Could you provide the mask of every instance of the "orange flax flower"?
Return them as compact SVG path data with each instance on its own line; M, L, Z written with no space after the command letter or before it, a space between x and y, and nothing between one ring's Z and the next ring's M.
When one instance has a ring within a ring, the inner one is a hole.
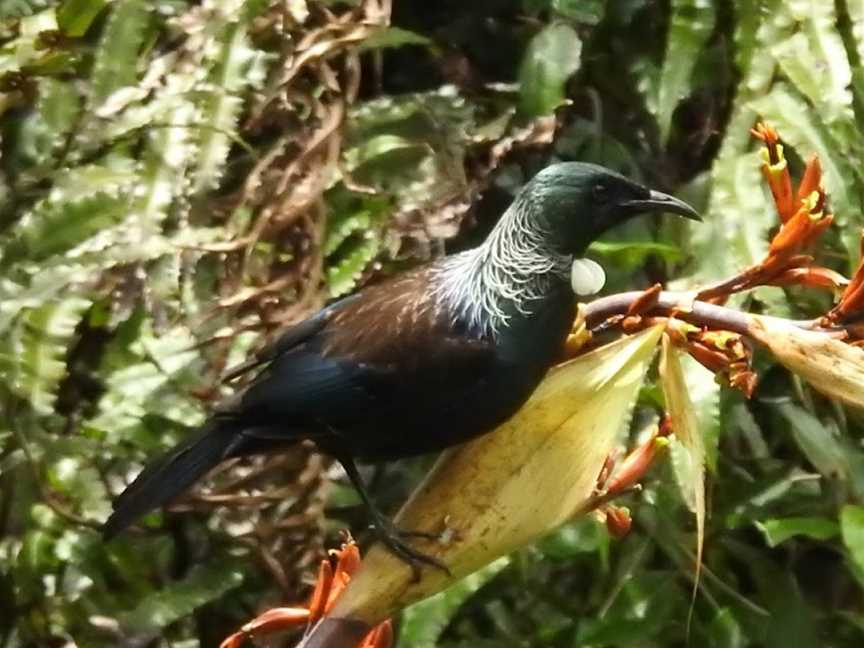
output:
M605 524L610 535L619 539L625 537L629 532L632 525L632 519L628 508L611 504L607 500L622 494L635 487L643 479L656 461L658 453L669 445L668 436L673 432L667 415L658 425L647 440L629 453L618 466L618 451L614 450L608 454L597 479L594 496L585 510L594 510L599 520Z
M632 525L632 519L628 508L611 505L607 505L602 512L605 514L605 523L608 531L611 536L617 539L621 539L628 535Z
M770 281L771 285L779 286L796 285L801 285L810 287L827 288L835 290L839 290L845 287L849 284L849 280L839 273L824 267L799 267L787 270Z
M795 203L793 196L791 179L788 169L788 164L783 153L783 147L779 142L779 136L776 130L770 125L760 122L750 132L757 138L763 141L766 145L760 150L763 159L762 172L772 192L781 222L785 223L795 214Z
M665 448L668 444L667 436L671 433L671 427L664 420L663 424L655 430L648 440L631 452L623 461L618 469L614 471L611 477L603 487L604 492L610 495L620 493L632 487L644 478L650 468L654 463L658 450Z
M781 223L781 228L770 243L769 253L761 268L769 274L812 263L812 259L798 256L803 248L812 243L826 230L833 220L833 215L826 213L825 204L826 195L822 180L821 164L815 154L808 160L803 176L794 195L790 174L777 131L772 126L759 122L751 132L766 145L760 150L763 158L762 172L770 187ZM787 280L797 278L805 279L804 274L797 277L786 277Z
M782 226L770 243L768 261L776 260L773 263L787 265L791 258L799 254L802 249L816 240L830 225L833 220L833 215L825 213L825 196L824 189L820 187L809 194L806 198L802 200L796 212Z
M830 323L835 323L849 319L864 312L864 231L862 231L862 236L860 244L861 260L852 279L850 280L839 301L827 315L825 319Z
M770 242L768 253L762 261L744 270L734 277L704 289L697 294L699 299L721 303L731 294L763 285L792 285L797 284L814 287L838 287L844 285L843 278L826 268L812 268L814 259L801 252L822 235L833 221L833 216L827 211L825 189L822 182L822 171L819 158L814 154L809 160L796 190L793 185L784 153L777 131L770 125L760 122L750 132L765 144L760 152L763 159L762 173L771 190L781 226Z
M306 625L311 626L319 620L331 609L350 581L360 564L360 554L356 545L350 538L340 550L330 552L336 559L335 568L330 559L326 559L321 562L315 587L306 607L288 607L274 608L263 613L243 626L220 644L220 648L239 648L247 640L256 635L272 634L281 631ZM363 638L356 648L392 648L393 642L392 624L387 620L374 628Z
M378 648L391 647L394 641L392 624L390 620L386 620L371 630L361 642L357 648Z
M797 200L799 204L808 197L811 193L822 189L822 175L821 162L815 152L806 163L805 171L800 182L797 193Z

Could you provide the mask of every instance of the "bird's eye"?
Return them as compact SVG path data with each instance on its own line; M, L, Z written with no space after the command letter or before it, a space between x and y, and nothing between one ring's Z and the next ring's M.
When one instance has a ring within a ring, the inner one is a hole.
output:
M597 184L593 187L593 197L595 201L600 203L605 202L608 198L609 191L607 185L601 183Z

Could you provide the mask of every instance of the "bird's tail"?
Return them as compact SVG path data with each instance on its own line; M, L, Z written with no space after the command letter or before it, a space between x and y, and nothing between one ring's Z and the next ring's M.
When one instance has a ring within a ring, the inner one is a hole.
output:
M208 422L199 432L147 466L114 502L114 509L103 528L104 538L109 539L126 528L142 515L168 502L179 495L224 459L241 454L245 439L240 426L231 419L217 417Z

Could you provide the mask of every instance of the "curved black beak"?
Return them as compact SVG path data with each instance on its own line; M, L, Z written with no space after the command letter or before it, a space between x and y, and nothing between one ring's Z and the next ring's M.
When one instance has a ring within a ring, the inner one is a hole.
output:
M654 190L650 190L648 199L639 199L626 202L622 206L629 211L635 212L640 211L666 212L676 214L695 221L702 221L701 217L695 209L685 202L670 195Z

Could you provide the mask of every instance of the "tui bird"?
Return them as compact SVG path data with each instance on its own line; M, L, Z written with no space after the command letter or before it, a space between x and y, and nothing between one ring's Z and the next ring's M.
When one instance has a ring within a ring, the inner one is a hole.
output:
M340 462L363 500L378 536L392 551L413 565L436 562L411 548L400 531L371 503L354 460L389 460L439 451L490 431L513 415L533 392L549 368L560 358L575 316L576 299L569 280L571 264L601 233L641 212L670 212L700 221L695 209L673 197L647 188L605 168L587 163L567 162L550 165L528 181L482 245L402 273L330 305L303 322L289 327L270 345L228 374L229 380L252 370L260 372L248 386L216 410L196 434L145 468L114 502L114 510L103 529L109 538L143 514L170 501L225 459L275 450L308 438Z

